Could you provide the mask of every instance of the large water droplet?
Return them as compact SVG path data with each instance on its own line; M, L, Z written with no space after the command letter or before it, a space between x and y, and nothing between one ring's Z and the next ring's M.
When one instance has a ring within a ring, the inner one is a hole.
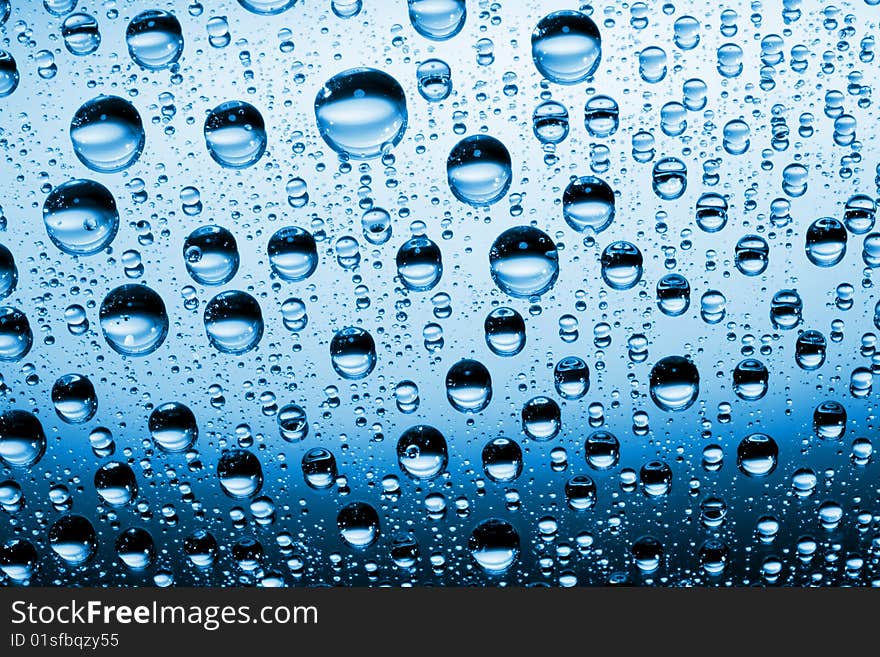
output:
M29 352L33 343L33 334L27 316L21 311L16 308L7 306L0 306L0 362L10 362L20 360Z
M681 411L690 407L696 400L699 394L699 374L695 365L687 358L680 356L669 356L660 360L653 366L650 376L650 395L655 404L661 409L667 411Z
M51 398L57 414L59 418L68 423L75 424L86 422L93 418L97 411L98 401L96 392L92 383L86 376L78 374L67 374L56 380L51 391Z
M439 59L428 59L418 65L416 72L419 93L430 102L439 102L447 98L452 90L451 69L447 63Z
M15 290L18 283L18 271L14 257L8 248L0 243L0 299L10 296Z
M443 435L435 428L425 425L418 425L409 428L403 432L397 444L397 456L401 469L415 479L426 480L434 478L445 469L448 459L447 443Z
M832 267L841 261L846 253L847 232L843 224L835 218L825 217L816 220L809 227L806 234L806 243L805 248L808 259L815 265L822 267Z
M749 358L738 363L733 372L733 379L734 391L739 398L748 401L756 401L764 397L768 389L769 370L760 360Z
M66 515L57 520L49 529L48 538L50 547L59 557L70 565L80 565L89 560L95 553L98 546L97 537L93 526L89 520L79 515Z
M541 19L533 32L531 37L532 59L539 72L547 79L555 83L569 85L580 83L593 75L599 65L601 56L601 42L599 30L591 18L581 12L569 10L562 10L550 14Z
M617 241L610 244L603 250L600 260L602 277L607 285L616 290L627 290L637 285L641 279L643 271L643 257L641 251L632 243L624 241Z
M238 0L239 4L250 12L260 15L276 15L284 12L293 7L298 0Z
M526 340L525 325L523 318L516 310L506 307L500 307L491 311L484 321L484 329L486 342L491 351L497 355L506 357L513 356L521 352L525 345Z
M309 425L306 410L301 406L294 403L290 403L285 405L279 409L277 416L277 420L281 437L286 441L292 443L300 442L306 438L309 432Z
M197 282L203 285L222 285L230 281L235 275L238 270L240 259L236 242L234 236L227 229L217 226L210 225L197 228L184 239L183 254L187 270L191 277Z
M8 51L0 50L0 98L8 96L13 93L19 84L20 76L16 62L12 55Z
M375 343L369 332L357 327L345 327L337 332L331 341L330 346L331 363L337 374L343 378L351 380L356 380L364 378L372 372L377 362Z
M210 342L219 351L230 354L242 354L256 347L263 335L264 325L261 308L255 298L243 291L229 290L216 295L206 306L204 314L205 329Z
M321 447L317 447L311 449L303 455L301 463L304 478L308 486L317 489L324 489L332 486L337 477L337 467L335 457L328 449Z
M76 13L66 17L61 26L61 33L65 46L70 53L77 56L89 55L97 50L101 42L101 37L97 20L88 13Z
M35 415L27 411L21 410L8 410L0 415L0 459L5 464L12 467L30 467L41 459L46 449L46 439L42 425Z
M574 400L582 398L589 391L590 383L590 376L589 367L583 359L575 356L569 356L559 360L554 368L554 383L557 393L565 399Z
M268 242L268 253L272 271L283 280L291 282L296 282L304 280L313 274L318 264L317 244L313 236L307 231L296 226L287 226L274 233Z
M141 571L149 567L155 559L156 551L152 535L145 529L138 527L132 527L121 532L117 538L114 546L118 557L125 566L135 571Z
M585 457L588 464L593 468L600 471L610 469L617 465L620 454L620 444L618 439L608 431L600 430L591 434L585 441Z
M515 480L521 473L523 466L523 454L519 444L509 438L499 437L489 441L482 449L482 461L484 470L490 479L497 482L507 482Z
M112 173L121 171L132 165L141 155L145 142L145 134L140 114L130 102L120 97L102 95L88 101L76 111L70 125L70 136L75 154L82 163L91 170L102 173Z
M439 281L443 271L441 251L435 242L424 236L418 236L412 238L403 244L397 252L396 261L398 275L406 288L412 291L426 291L432 289Z
M151 413L148 420L148 428L153 441L160 450L169 453L176 453L188 451L195 443L198 437L198 427L196 419L192 411L182 403L177 401L164 403L156 407Z
M570 227L579 232L590 231L598 233L608 228L614 219L615 213L615 202L614 193L605 181L593 176L585 176L573 180L564 190L562 201L564 219Z
M674 200L682 196L687 188L687 168L683 161L674 157L665 157L655 163L652 174L652 187L656 195L663 200Z
M257 494L262 486L263 478L261 465L257 457L250 451L239 449L225 450L218 461L217 472L222 489L233 498L247 498Z
M155 351L164 341L170 325L164 302L160 296L150 288L139 284L127 284L118 287L109 292L102 302L99 313L100 324L104 336L110 346L119 353L126 356L145 356Z
M552 399L545 396L539 396L531 399L524 404L521 413L523 431L529 437L537 441L547 441L557 436L562 426L560 406Z
M761 433L754 433L744 438L740 443L737 450L737 461L739 469L745 474L752 477L762 477L770 474L775 470L778 459L778 447L774 439L768 435Z
M477 413L485 409L492 399L492 383L490 374L487 368L478 361L470 359L463 359L454 364L446 374L446 387L447 399L454 409L463 413Z
M438 41L443 41L451 38L458 34L466 21L467 13L465 0L407 0L410 21L417 32L426 38Z
M112 506L123 506L129 504L137 495L138 488L134 472L128 465L120 462L110 462L101 466L97 471L94 478L94 485L100 497L108 504Z
M491 205L499 200L508 192L512 179L512 161L506 146L500 141L492 136L479 134L467 137L458 142L449 154L447 161L447 177L450 188L456 198L465 203L475 206Z
M491 277L496 285L504 292L512 297L525 298L542 295L554 286L559 273L558 253L556 246L548 235L536 228L529 226L518 226L504 231L493 243L489 255Z
M36 549L30 541L16 538L7 540L0 547L0 569L12 582L23 583L28 582L34 574L38 566L39 556Z
M484 521L475 527L468 541L468 548L472 556L481 568L489 574L499 574L509 569L516 559L519 553L520 543L519 535L510 523L500 519L492 518Z
M371 159L379 156L388 148L400 142L407 127L408 115L405 94L399 82L385 72L370 68L357 68L344 71L330 78L317 94L314 105L317 123L320 134L331 148L345 158L358 159Z
M178 61L182 53L184 44L181 24L173 14L162 10L146 10L134 17L126 28L126 41L129 53L133 60L147 70L157 70L168 67Z
M362 549L372 545L380 536L380 522L378 514L372 506L363 502L353 502L342 508L337 515L337 523L342 539L350 546L357 549Z
M47 233L54 244L65 253L72 255L91 255L101 251L111 244L118 231L119 217L115 200L107 188L99 183L90 180L76 179L64 183L54 188L45 201L42 210L43 220Z
M223 167L233 169L242 169L253 165L263 156L267 145L267 133L263 117L255 107L243 101L232 100L222 103L209 112L204 125L204 135L208 151L212 158Z

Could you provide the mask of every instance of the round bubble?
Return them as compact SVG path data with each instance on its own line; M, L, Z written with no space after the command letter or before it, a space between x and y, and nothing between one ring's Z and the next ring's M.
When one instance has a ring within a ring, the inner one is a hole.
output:
M139 284L125 284L110 291L102 302L99 313L100 326L107 343L117 352L126 356L146 356L160 347L168 334L169 321L164 302L158 294L150 288Z
M130 102L117 96L102 95L89 100L76 111L70 125L70 136L74 152L83 165L94 171L102 173L114 173L124 170L137 161L143 150L145 142L145 134L140 114Z
M341 72L328 80L317 94L314 107L319 132L328 145L342 157L353 159L372 159L399 143L407 127L408 115L405 94L400 84L388 74L372 68L356 68Z

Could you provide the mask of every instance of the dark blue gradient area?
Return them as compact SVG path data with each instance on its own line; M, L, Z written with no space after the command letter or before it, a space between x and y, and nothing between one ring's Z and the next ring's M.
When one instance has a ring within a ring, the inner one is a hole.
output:
M614 584L669 586L875 586L880 584L880 486L876 459L880 313L874 277L880 264L876 92L877 0L701 3L432 0L188 1L0 0L0 148L3 153L0 227L0 584L56 586L584 586Z

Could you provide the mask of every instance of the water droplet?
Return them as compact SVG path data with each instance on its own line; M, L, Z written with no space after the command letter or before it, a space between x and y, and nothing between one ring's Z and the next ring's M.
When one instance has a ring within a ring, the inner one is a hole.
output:
M229 290L216 295L206 306L204 314L205 329L211 345L219 351L229 354L242 354L256 347L263 335L264 325L261 308L255 298L245 292L236 290Z
M658 306L663 314L672 317L680 316L688 310L690 303L690 285L686 278L682 275L673 273L665 275L658 281L656 290Z
M303 455L301 465L305 481L311 487L317 489L324 489L333 485L337 477L337 467L335 457L328 449L321 447L317 447L311 449Z
M590 374L589 367L583 359L575 356L569 356L559 360L554 368L554 382L557 393L562 397L569 400L581 399L589 390L590 384Z
M115 549L118 557L125 566L135 571L141 571L149 567L154 561L156 554L154 541L151 534L143 528L134 527L125 530L119 534L115 542Z
M217 473L221 486L225 493L234 498L247 498L256 495L262 486L263 478L261 465L257 457L249 451L238 449L224 451L217 464Z
M162 10L146 10L134 17L126 28L126 42L130 56L140 66L149 70L157 70L165 68L177 62L182 53L184 43L181 24L173 14Z
M737 449L737 463L740 470L749 477L762 477L771 474L777 466L779 450L776 441L768 435L761 433L754 433L744 438L740 443Z
M148 420L148 429L155 445L161 450L168 453L178 453L188 451L195 443L198 437L198 427L196 419L192 411L183 403L174 401L161 404L152 411Z
M204 135L208 152L215 161L223 167L233 169L242 169L254 165L263 155L267 146L267 133L263 117L254 106L243 101L232 100L222 103L209 112L204 125Z
M728 202L723 196L713 193L706 193L701 196L697 202L696 211L696 221L699 228L705 232L710 233L714 233L721 230L726 226L728 217Z
M286 441L290 443L300 442L306 438L309 432L309 425L305 409L301 406L294 403L290 403L280 408L277 415L277 420L281 437Z
M451 69L447 63L439 59L428 59L418 65L416 72L419 93L429 102L439 102L447 98L452 91Z
M518 226L504 231L493 243L489 255L491 277L496 285L504 292L512 297L523 298L542 295L554 286L559 273L559 266L557 248L549 236L536 228L529 226Z
M681 197L685 193L687 186L687 168L683 161L674 157L666 157L657 161L654 166L652 176L652 187L656 195L663 200L674 200Z
M554 83L568 85L577 84L589 78L599 66L601 55L601 40L599 31L595 23L586 15L578 11L562 10L550 14L541 19L531 35L532 59L539 72L548 80Z
M227 229L212 225L206 225L198 228L188 235L184 242L183 251L184 259L188 273L196 282L205 285L222 285L229 282L238 271L240 259L235 238Z
M210 568L213 564L219 549L217 542L213 535L204 529L197 529L185 538L183 544L183 551L186 556L193 565L198 568Z
M585 176L573 180L565 189L562 200L563 210L563 215L567 224L573 229L579 232L591 231L595 233L599 233L609 227L614 219L615 213L615 202L614 193L605 181L593 176Z
M12 55L8 51L0 50L0 98L8 96L13 93L19 84L20 76L16 62Z
M639 477L643 492L649 497L658 497L667 495L670 490L672 482L673 474L669 465L661 461L650 461L640 469Z
M445 469L448 459L447 443L443 435L436 429L427 425L418 425L406 429L402 434L397 444L397 456L399 464L402 470L412 477L419 480L429 480L439 475Z
M337 523L342 539L350 546L357 549L362 549L372 545L380 536L380 523L378 514L374 508L365 502L353 502L342 508L337 515Z
M733 384L736 395L741 399L748 401L756 401L764 397L767 392L769 375L767 367L760 360L749 358L738 363L733 372Z
M569 134L569 114L567 108L559 102L548 100L538 105L535 109L533 115L533 131L538 140L545 144L560 144Z
M484 321L484 330L487 345L494 354L505 357L513 356L521 352L526 342L525 323L522 317L516 310L506 307L500 307L491 311Z
M398 275L406 288L412 291L426 291L432 289L439 282L443 271L441 251L435 242L424 236L418 236L412 238L403 244L397 252L396 261Z
M650 394L653 401L661 410L670 411L679 411L686 410L695 402L699 395L699 373L693 362L683 356L667 356L656 363L651 370L650 379Z
M37 417L31 413L23 410L8 410L0 415L0 459L6 465L13 467L29 467L37 463L45 453L46 447L46 438L41 424Z
M490 374L487 368L478 361L470 359L463 359L454 364L446 374L446 388L447 398L451 406L456 410L463 413L478 413L485 409L492 399L492 383Z
M290 282L298 282L306 279L312 275L318 266L317 244L314 237L307 230L294 226L287 226L274 233L268 242L268 254L272 271L283 280Z
M617 131L619 123L619 110L617 102L611 97L603 95L596 95L588 99L585 105L584 120L587 131L593 138L607 138Z
M814 411L813 418L813 427L816 434L819 438L826 440L837 440L842 438L846 431L847 413L845 407L837 401L829 400L819 404Z
M0 362L13 362L22 359L31 349L33 342L33 334L27 316L21 311L16 308L7 306L0 306Z
M545 441L550 440L557 436L562 426L560 406L552 399L544 396L538 396L526 402L523 407L521 414L523 431L529 437L537 441Z
M159 348L166 338L169 327L169 321L164 302L160 296L150 288L139 284L125 284L110 291L102 302L99 313L100 326L107 343L117 352L125 356L145 356Z
M79 515L65 515L57 520L48 531L48 539L50 547L63 561L72 566L80 565L88 561L96 553L98 546L97 537L93 526L89 520Z
M626 241L618 241L610 244L603 250L600 261L602 277L607 285L616 290L627 290L637 285L641 278L643 271L642 265L643 259L642 254L636 246Z
M97 20L89 14L83 13L75 13L67 17L63 22L61 28L61 33L65 46L70 53L77 56L84 56L96 52L101 42L101 37Z
M343 378L351 380L358 380L366 377L374 370L377 360L375 343L369 332L357 327L345 327L337 332L331 341L330 346L331 363L337 374Z
M70 255L91 255L101 251L111 244L118 231L119 217L114 197L104 186L94 181L78 179L66 182L54 188L44 202L42 213L46 231L53 243L64 252Z
M816 220L809 227L806 234L806 254L811 263L820 267L832 267L841 261L846 253L847 232L843 224L835 218L825 217Z
M96 490L103 501L111 506L123 506L132 502L137 496L138 488L134 472L128 465L118 462L110 462L101 466L96 472L94 479L94 483Z
M5 541L0 548L0 569L11 581L19 583L27 583L35 573L39 563L39 556L36 549L30 541L15 538Z
M68 423L75 424L86 422L93 418L97 411L98 401L95 389L91 381L85 376L78 374L67 374L57 379L51 390L51 398L57 414L59 418Z
M493 204L499 200L508 192L512 179L512 164L510 155L505 145L500 141L488 135L473 135L460 140L449 154L447 161L447 176L450 189L458 200L474 206L484 206Z
M407 0L409 17L412 25L419 34L426 38L437 41L444 41L452 38L460 32L466 21L467 13L465 0Z
M145 134L140 114L130 102L117 96L101 95L86 102L75 112L70 125L70 136L74 152L83 165L94 171L101 173L114 173L124 170L137 161L143 150L145 142Z
M632 557L635 564L639 571L645 574L649 574L658 570L662 564L663 556L663 546L658 540L650 536L643 536L635 540L631 548Z
M320 134L330 147L344 158L359 159L370 159L380 156L390 146L394 146L400 142L407 127L408 115L405 94L399 82L386 73L372 68L355 68L339 73L328 80L318 93L314 105L317 123Z
M747 276L757 276L765 272L769 264L769 247L766 241L761 237L757 235L746 235L739 240L735 247L735 264L738 270L743 274Z
M614 435L607 431L601 430L593 432L586 440L585 445L585 455L587 463L594 469L601 471L611 469L617 465L620 455L620 444L618 440Z
M298 0L238 0L239 4L247 10L255 14L262 15L275 15L283 13L294 6Z
M519 535L510 523L501 519L491 518L482 522L474 528L468 542L468 548L473 558L482 569L490 574L499 574L509 569L515 561L519 553L520 543Z
M809 371L817 369L824 364L826 356L826 348L827 342L825 338L819 331L813 330L807 330L800 334L797 339L795 349L796 361L799 367L804 370Z

